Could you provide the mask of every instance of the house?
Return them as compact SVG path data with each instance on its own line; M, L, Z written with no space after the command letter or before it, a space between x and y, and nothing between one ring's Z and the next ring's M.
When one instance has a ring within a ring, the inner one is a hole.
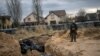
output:
M100 10L97 10L97 14L100 14Z
M0 28L2 29L7 28L5 29L10 28L11 28L13 23L11 17L9 16L0 16Z
M86 17L84 16L76 16L75 19L76 22L83 22L87 21Z
M97 17L100 22L100 10L97 10Z
M78 20L75 20L79 22L90 21L96 21L100 20L100 10L96 10L98 11L95 13L88 13L84 16L86 17L78 16L75 18Z
M45 21L47 25L57 24L61 24L66 22L66 17L67 19L65 10L56 10L54 11L50 11L48 15L46 16Z
M37 16L36 14L32 12L31 14L30 14L26 17L25 17L23 21L24 21L24 25L28 25L26 26L33 25L38 25L39 23L37 18L36 20ZM41 22L42 22L43 17L39 17L39 19L41 19L40 23Z
M87 13L86 16L87 21L97 21L98 19L97 18L97 14L95 13Z

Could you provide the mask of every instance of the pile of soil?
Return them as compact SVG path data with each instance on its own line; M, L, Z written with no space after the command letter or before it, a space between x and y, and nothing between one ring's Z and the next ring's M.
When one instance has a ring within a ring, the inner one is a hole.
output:
M77 34L78 32L77 36L78 38L83 39L91 39L95 40L100 39L100 29L98 28L86 28L82 29L78 29Z
M45 33L46 31L46 26L45 25L43 26L44 25L40 25L36 27L35 30L36 33Z
M56 56L74 56L77 55L75 56L80 55L80 53L79 55L80 50L78 50L76 44L71 43L66 40L67 39L56 37L52 37L50 40L49 39L45 45L45 49L47 50L45 50L47 54L47 55ZM73 51L74 50L76 51Z
M31 40L33 43L44 45L45 45L46 41L51 38L52 35L44 34L42 35L38 36L34 36L27 39Z
M8 34L0 32L0 56L21 56L20 48L19 43L18 41L14 39L14 37Z
M23 55L24 56L40 56L42 54L35 50L31 50L33 51L28 51L27 54Z
M14 35L15 37L15 39L20 40L25 39L31 37L35 35L40 35L33 32L34 31L29 31L25 29L18 29Z
M79 38L78 37L77 42L70 42L70 40L65 38L66 35L69 35L67 34L68 32L66 34L56 33L53 37L52 35L51 39L48 40L45 45L45 50L47 54L47 55L56 56L100 56L100 52L98 51L100 46L99 43L100 45L100 40L99 42L100 38L100 33L99 35L96 31L97 36L96 34L96 37L89 37L84 36L85 32L86 31L82 31L81 36L82 34L83 38ZM89 38L87 39L86 39L84 38ZM93 33L95 34L94 31ZM85 28L84 30L86 30ZM63 31L62 33L64 33ZM91 35L90 33L89 35ZM90 38L92 39L88 39Z
M99 34L100 34L100 29L98 28L87 28L84 30L84 34L82 35L86 36L90 36L88 37L93 36Z
M17 34L27 35L28 33L28 31L24 29L19 29L21 30L17 30L16 33Z
M29 34L30 33L26 30L22 29L18 30L17 30L14 36L17 38L15 39L21 39L26 38Z

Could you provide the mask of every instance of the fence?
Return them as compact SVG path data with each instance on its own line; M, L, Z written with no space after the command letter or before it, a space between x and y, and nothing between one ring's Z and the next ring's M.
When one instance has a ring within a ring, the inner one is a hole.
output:
M36 25L26 26L22 26L20 27L28 30L35 30L35 29L40 27L40 26L47 29L48 30L52 30L50 29L55 30L62 30L69 29L70 28L70 24L72 23L67 23L63 24L59 24L45 25ZM76 23L78 27L79 28L83 28L96 27L100 27L100 21L94 21L96 22L92 21L87 21L89 22L76 22ZM10 28L6 29L0 29L0 32L11 32L16 31L17 28Z
M69 29L70 28L70 24L72 23L67 23L63 24L58 24L46 25L39 25L41 26L42 26L49 30L51 29L54 30L58 30ZM96 27L100 27L100 21L89 21L87 22L76 22L76 23L79 29L80 28L85 28ZM39 27L38 26L38 25L33 25L35 26L23 26L23 28L30 29L36 30L34 29Z

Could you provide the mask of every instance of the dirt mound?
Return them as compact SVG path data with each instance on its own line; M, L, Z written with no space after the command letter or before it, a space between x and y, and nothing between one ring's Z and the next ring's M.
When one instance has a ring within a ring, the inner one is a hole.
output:
M16 34L20 34L27 35L28 33L28 31L23 29L19 30L18 31L17 29Z
M30 51L28 51L27 54L23 55L24 56L40 56L41 55L38 51L34 50Z
M100 35L95 36L87 39L94 40L100 40Z
M2 33L0 33L0 56L21 56L20 49L20 47L18 41L13 38L14 37L8 34Z
M45 33L46 31L46 26L44 25L40 25L36 27L35 30L36 33Z
M100 34L100 29L98 28L88 28L84 30L84 36L90 36L93 35L91 36L95 35Z
M100 35L96 36L92 39L96 40L100 40Z
M97 33L96 37L88 37L92 39L83 39L85 38L89 38L83 35L85 33L83 32L80 34L84 37L83 38L79 38L78 37L77 42L69 42L70 40L65 38L65 37L68 32L65 34L58 35L60 34L58 33L56 33L53 37L52 35L51 39L49 39L45 45L45 50L47 54L47 55L56 56L100 56L100 53L95 51L97 50L98 52L99 48L97 47L100 47L99 43L100 45L100 40L99 42L100 38L100 35L98 34Z
M29 31L25 29L18 29L14 35L16 38L14 38L18 40L28 38L34 36L35 35L33 31Z
M76 54L76 56L81 54L79 54L80 50L78 49L77 48L77 44L74 44L65 39L61 37L59 37L56 35L54 36L52 36L52 38L48 40L46 44L45 43L46 50L45 50L48 55L55 56L75 56ZM74 50L74 51L73 52L73 50Z
M30 38L27 38L30 40L34 43L44 45L49 38L50 40L51 35L45 34L44 35L38 36L34 36Z

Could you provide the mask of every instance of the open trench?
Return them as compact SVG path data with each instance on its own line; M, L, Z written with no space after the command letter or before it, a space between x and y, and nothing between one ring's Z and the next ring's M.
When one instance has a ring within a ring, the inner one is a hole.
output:
M35 36L25 39L19 41L21 49L21 54L22 52L23 56L27 56L27 52L30 52L32 55L32 51L36 51L38 53L34 53L38 56L37 54L39 53L39 56L50 56L46 54L45 51L45 43L48 42L46 41L50 39L52 35L45 34L37 37ZM26 50L25 51L25 49L26 49Z

